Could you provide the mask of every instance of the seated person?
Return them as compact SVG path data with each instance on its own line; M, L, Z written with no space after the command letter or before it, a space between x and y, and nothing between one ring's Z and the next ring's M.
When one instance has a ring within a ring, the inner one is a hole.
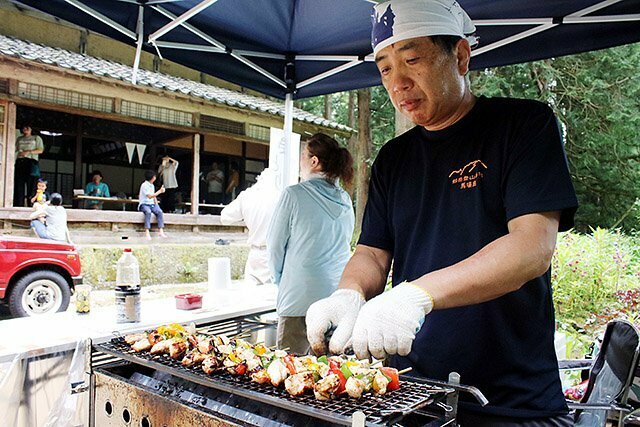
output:
M157 192L153 184L156 180L156 172L152 170L147 170L145 173L145 181L141 184L139 192L139 201L138 210L144 213L144 225L146 237L149 241L151 238L150 234L151 222L151 214L153 213L156 217L158 225L159 233L161 237L167 237L164 232L163 212L160 208L157 200L157 196L165 192L164 184Z
M37 181L35 194L31 197L30 201L35 211L43 212L44 208L48 206L49 195L46 191L47 187L47 181L43 179L38 179ZM35 218L44 224L45 222L45 218L44 214L40 215L42 216Z
M39 208L30 215L31 220L31 226L40 238L49 239L59 241L70 241L67 226L67 214L65 209L62 205L62 196L58 193L52 193L49 204ZM42 216L46 217L46 225L37 219Z
M111 197L108 185L102 181L103 177L99 170L96 170L91 173L91 180L86 186L85 195L99 197ZM96 200L86 200L85 202L88 208L98 210L103 209L103 202Z

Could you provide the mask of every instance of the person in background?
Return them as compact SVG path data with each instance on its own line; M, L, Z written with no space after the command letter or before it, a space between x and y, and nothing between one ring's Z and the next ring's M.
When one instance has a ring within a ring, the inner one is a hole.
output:
M257 285L271 283L271 275L268 264L268 255L266 247L267 233L275 208L281 192L277 188L275 180L275 174L267 168L257 177L257 181L254 185L240 193L237 198L222 210L220 218L222 224L229 225L244 222L248 230L248 242L250 249L244 272L244 281Z
M562 391L554 345L554 315L550 267L558 231L571 229L578 202L571 181L559 126L553 111L545 104L530 100L478 97L471 92L468 76L475 25L456 0L393 0L375 4L372 37L375 61L384 86L395 108L417 126L383 145L372 167L369 191L358 245L343 273L337 292L311 306L307 314L308 337L315 353L327 351L327 332L333 330L328 346L331 352L341 352L350 342L357 357L385 358L396 368L412 367L412 374L446 381L451 372L458 372L463 383L477 387L489 399L486 407L461 395L457 420L462 427L557 427L573 425ZM392 289L384 291L392 265Z
M44 144L40 135L32 135L32 128L30 124L24 124L21 129L22 135L16 139L16 156L14 176L14 206L26 206L26 196L33 194L35 181L40 177L39 156L44 150Z
M163 212L158 203L157 196L165 192L164 186L161 186L156 192L154 185L157 176L155 171L151 170L147 170L145 173L145 181L141 184L139 192L139 203L138 210L144 213L144 221L145 235L148 241L151 239L150 233L151 223L151 214L155 214L160 236L163 237L167 237L164 231L164 227Z
M67 226L67 214L65 209L62 205L62 196L58 193L52 193L50 200L50 205L44 207L40 207L39 210L35 211L30 215L31 220L31 226L40 238L61 241L71 241ZM46 225L37 219L44 215L46 218Z
M212 164L212 167L210 171L206 176L205 180L207 183L207 195L206 202L210 204L221 204L223 201L224 172L219 168L219 163L214 161Z
M171 213L175 211L176 207L176 195L178 187L178 182L176 178L176 172L180 163L166 154L161 160L161 163L158 169L158 174L160 175L162 183L166 190L163 200L163 207L165 211Z
M230 171L229 178L225 192L225 197L224 203L227 204L234 200L236 197L236 190L240 182L240 178L239 169L237 163L232 162L230 166Z
M300 183L286 188L283 192L275 210L267 237L267 249L269 256L269 266L278 290L276 307L279 318L277 337L278 348L289 347L291 352L304 355L310 349L306 336L305 313L312 303L328 296L336 289L343 270L350 256L350 247L354 226L354 214L350 195L340 186L339 181L347 185L353 180L353 161L349 152L330 137L320 133L312 136L303 147L300 159Z
M47 181L41 178L37 180L37 181L35 194L31 197L30 201L33 207L34 211L42 212L36 219L43 223L46 222L44 210L47 207L50 196L46 191L47 187Z
M102 182L103 176L99 170L95 170L90 174L91 180L86 186L85 190L85 194L89 196L102 197L111 197L109 188L106 183ZM90 209L94 209L99 210L103 209L103 202L98 200L86 200L85 202Z

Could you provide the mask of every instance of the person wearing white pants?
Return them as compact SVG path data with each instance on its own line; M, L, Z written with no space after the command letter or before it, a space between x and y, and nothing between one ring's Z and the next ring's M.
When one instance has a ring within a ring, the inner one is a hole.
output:
M268 265L268 257L266 243L268 228L280 194L275 182L275 174L267 168L258 176L257 181L254 185L240 193L238 197L234 200L221 211L221 223L225 225L231 225L244 222L248 230L248 242L250 249L244 272L244 278L246 282L257 285L272 283L270 271Z

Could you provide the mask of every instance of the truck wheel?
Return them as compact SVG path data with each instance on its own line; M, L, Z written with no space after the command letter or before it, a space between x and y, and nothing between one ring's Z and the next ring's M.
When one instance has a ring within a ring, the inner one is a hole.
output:
M63 311L67 310L70 300L70 289L66 280L57 272L46 270L37 270L29 273L19 279L11 289L8 301L9 309L12 315L16 317L23 317L34 316L42 314Z

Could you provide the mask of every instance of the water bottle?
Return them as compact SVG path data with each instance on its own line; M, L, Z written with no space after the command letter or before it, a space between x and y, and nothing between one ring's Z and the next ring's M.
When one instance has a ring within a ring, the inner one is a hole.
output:
M139 264L137 259L133 254L131 248L126 248L117 263L116 282L115 294L116 302L116 319L117 323L140 322L140 283Z

